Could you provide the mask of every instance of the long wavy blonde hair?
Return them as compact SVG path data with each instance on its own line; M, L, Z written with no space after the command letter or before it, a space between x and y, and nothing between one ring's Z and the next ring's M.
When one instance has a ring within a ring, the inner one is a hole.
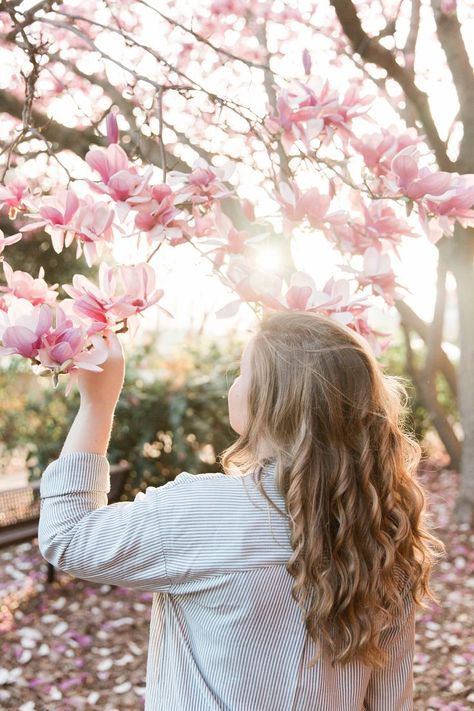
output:
M316 654L308 666L316 664L325 646L333 665L357 659L377 670L383 667L389 657L379 643L381 630L388 628L412 600L424 610L423 595L439 603L429 585L432 564L447 551L443 542L428 532L425 490L415 477L423 450L405 427L408 397L402 377L385 374L365 339L353 330L325 316L310 312L295 311L265 313L256 331L253 344L246 430L218 458L225 474L252 473L264 497L280 513L290 518L292 555L286 567L294 579L292 596L304 613L305 628L316 644ZM281 512L264 489L260 476L267 461L258 454L262 437L276 454L276 481L287 509Z

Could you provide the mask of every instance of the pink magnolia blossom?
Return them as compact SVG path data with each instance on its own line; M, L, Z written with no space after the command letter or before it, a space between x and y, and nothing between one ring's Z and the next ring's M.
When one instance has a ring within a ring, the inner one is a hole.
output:
M75 324L66 314L58 303L56 307L56 325L41 337L41 346L38 350L38 359L40 363L40 367L48 369L56 376L60 373L70 373L76 368L97 372L101 371L99 364L104 362L108 354L108 349L101 335L97 334L90 335L84 326ZM91 343L95 347L91 350L87 350ZM69 387L73 386L71 381Z
M361 97L357 87L350 87L342 97L336 92L330 90L328 80L318 90L314 90L307 85L297 81L294 89L290 90L284 89L280 92L277 102L276 111L271 113L266 123L268 129L274 131L282 129L282 144L288 151L296 140L301 140L307 149L311 149L311 142L323 133L322 140L324 144L328 142L336 130L343 136L353 135L349 127L353 119L358 116L366 113L367 104L372 102L372 97Z
M240 254L244 252L246 248L249 236L246 231L239 231L234 228L236 227L231 227L227 234L225 244L222 244L221 240L214 240L213 242L221 245L205 253L209 255L213 254L212 258L215 268L221 268L227 254ZM208 239L207 244L211 243Z
M243 254L248 248L261 240L262 236L250 238L248 232L244 230L237 230L229 217L224 214L220 208L216 205L215 212L211 211L204 216L207 220L205 226L211 235L209 239L201 239L200 243L204 245L214 245L213 249L206 251L205 254L212 259L215 268L220 268L225 260L226 255L236 255Z
M370 345L377 356L390 344L391 334L377 331L372 328L368 322L367 312L369 307L366 296L351 298L349 282L345 279L335 279L331 277L326 283L321 291L315 290L314 282L308 274L297 272L290 278L290 285L301 288L310 287L312 291L309 303L314 305L308 309L320 313L361 334ZM308 304L304 302L307 295L303 294L302 301L298 300L293 308L308 308ZM379 342L378 337L385 339Z
M118 144L119 140L119 132L117 120L115 113L110 110L106 117L106 129L108 144Z
M332 277L319 292L313 278L309 274L299 271L293 273L290 278L289 286L284 293L284 283L282 277L262 269L254 269L245 257L237 256L232 259L226 274L239 298L229 303L215 313L217 318L234 316L243 302L257 302L270 309L279 310L305 310L321 313L347 325L354 320L354 313L360 314L361 309L368 308L363 303L367 296L351 298L349 283L344 279L335 281Z
M4 292L11 296L24 299L34 305L45 303L53 304L59 295L55 290L60 285L57 283L49 287L44 278L44 268L40 267L38 278L32 277L29 273L18 270L14 271L10 265L3 259L3 267L7 286L0 286L0 291Z
M337 279L331 277L325 284L322 290L312 295L316 305L312 310L320 311L335 320L345 325L350 326L354 321L355 315L363 313L368 307L367 300L368 296L352 296L349 280L343 278Z
M54 386L57 387L59 373L70 373L70 378L64 394L68 395L80 368L98 371L102 370L97 366L106 359L108 352L103 340L67 318L59 303L52 306L43 303L38 307L23 299L15 299L9 307L7 312L0 311L0 340L3 344L0 348L0 354L17 355L33 360L32 371L39 375L52 375ZM53 308L55 309L56 323L53 328ZM95 346L93 350L89 350L91 346Z
M28 185L24 182L20 180L14 180L4 186L0 186L0 212L3 206L7 206L9 210L9 219L15 219L17 212L26 208L23 202L23 198L28 191Z
M71 223L73 218L79 207L79 199L75 193L71 190L61 190L57 195L44 197L39 207L38 214L39 218L31 223L20 228L20 232L35 230L43 226L47 233L51 235L52 244L56 253L60 253L65 246L68 247L74 239L74 229Z
M81 256L83 248L86 261L89 267L93 265L102 254L106 242L113 243L114 238L112 229L114 214L112 210L103 202L98 202L91 198L91 196L87 196L81 200L79 208L75 214L71 224L77 244L76 258Z
M352 136L350 142L355 151L362 156L366 165L375 176L383 176L391 172L391 161L393 157L405 148L415 146L423 140L423 137L417 134L416 129L410 127L406 132L399 133L399 129L391 125L388 129L381 128L376 132L369 134L365 134L359 137Z
M274 302L281 290L282 280L279 276L260 268L256 269L244 255L231 255L226 273L219 273L221 280L235 291L238 297L215 312L216 318L225 318L235 315L243 302L259 302L264 303L268 299L267 305Z
M305 48L302 53L302 61L305 75L309 76L311 73L312 64L311 55L307 49Z
M127 171L132 167L129 162L128 156L120 146L115 144L111 144L106 148L100 147L89 150L85 157L85 159L89 166L99 173L104 184L108 185L109 181L113 176L122 171Z
M190 241L186 233L187 224L184 219L175 221L174 227L176 227L176 231L173 227L173 231L170 237L170 232L171 231L167 230L167 244L172 247L175 247L179 245Z
M15 243L22 239L22 234L18 233L5 237L3 232L4 231L0 230L0 255L3 252L5 247Z
M130 200L142 195L145 190L153 171L152 165L145 171L144 175L140 175L136 167L130 164L127 154L118 144L113 143L105 147L91 149L86 155L85 159L89 166L98 172L102 178L102 182L98 183L88 180L88 183L94 191L109 195L111 199L115 201L115 207L118 217L123 221L130 211L132 203Z
M428 196L426 196L424 203L428 212L441 218L439 221L443 228L448 229L453 218L459 222L465 227L471 227L474 223L474 185L467 176L461 176L456 173L452 177L451 186L452 190L455 194L447 195L435 200Z
M163 295L163 290L155 289L155 273L152 267L146 263L130 266L108 267L103 261L99 268L99 287L94 284L83 275L74 275L72 285L67 284L62 287L71 297L73 301L71 307L76 314L95 323L110 327L122 320L127 319L127 325L132 336L135 335L138 323L135 317L142 311L157 303ZM161 310L173 318L172 314L158 304Z
M146 194L148 199L145 199L145 193L137 199L130 198L130 203L136 207L137 211L135 218L135 226L140 230L146 233L149 242L153 240L162 239L166 237L176 240L182 236L182 222L176 219L180 214L180 210L175 207L175 202L179 199L177 194L172 191L171 187L165 184L160 184L152 187Z
M403 150L393 158L391 166L392 174L384 178L385 185L392 194L400 193L417 203L420 222L431 241L436 242L444 234L450 234L453 222L457 220L465 227L474 225L474 185L471 181L473 176L461 176L456 173L440 171L432 171L427 167L419 169L418 164L418 155L415 149L410 147ZM428 213L439 218L430 226L427 220Z
M216 200L220 200L233 194L233 191L227 188L224 184L231 176L235 167L231 161L221 167L210 166L204 159L198 159L193 165L191 173L184 173L177 171L171 171L169 174L169 181L171 185L182 184L182 187L177 191L180 203L189 201L194 205L200 205L205 208L209 208Z
M453 14L456 12L457 6L457 0L441 0L440 8L442 13L445 14Z
M243 252L250 239L247 231L243 230L237 230L233 225L229 230L227 234L227 252L235 254L239 254Z
M362 202L362 208L364 219L364 228L367 239L370 240L370 246L374 247L380 251L382 249L384 241L392 247L397 254L397 245L401 243L403 237L416 237L416 234L406 221L400 218L392 207L386 201L378 200L367 204Z
M330 224L323 229L327 238L336 244L339 250L346 253L362 255L368 247L373 247L380 251L388 244L398 256L398 246L401 242L403 237L416 237L417 235L407 223L398 216L387 201L380 200L372 202L367 205L360 199L360 208L362 214L353 216L345 210L333 215Z
M315 293L315 283L311 276L298 270L291 275L289 287L285 295L286 303L286 308L290 310L305 310L310 303L314 293Z
M304 310L322 312L330 310L341 302L342 296L338 294L330 294L326 293L325 289L318 291L314 280L308 273L301 271L297 271L292 273L286 293L275 302L274 306L282 310Z
M114 325L119 317L127 318L131 310L125 305L123 311L120 311L120 306L126 299L126 295L116 296L117 282L114 268L107 266L105 262L101 262L99 269L99 287L83 275L77 274L73 276L73 284L63 284L63 289L73 300L72 308L75 313L91 321L108 326Z
M449 195L453 195L453 174L441 171L432 171L428 168L418 168L419 158L416 150L413 146L409 146L394 156L391 162L391 174L385 180L385 184L389 189L393 189L395 193L400 193L415 201L427 196L435 198Z
M348 128L355 117L363 116L366 121L371 120L367 115L367 108L373 101L373 96L369 95L365 96L361 95L361 86L355 83L350 85L340 100L339 105L336 112L330 112L328 116L329 121L335 126L342 130L343 133L354 135Z
M185 230L189 237L190 238L195 238L199 239L209 237L214 237L217 235L216 216L215 212L212 209L202 215L200 213L198 208L194 207L192 211L192 219L190 223L189 221Z
M52 322L52 315L51 308L47 303L42 303L39 308L23 298L15 298L8 306L6 310L0 310L0 340L2 344L0 348L0 355L19 355L25 358L36 358L41 344L41 337L50 329Z
M443 196L435 200L428 196L425 199L418 209L419 218L423 228L429 237L433 234L430 229L427 217L430 214L438 217L437 224L438 224L442 234L450 234L452 226L453 219L457 220L463 227L467 227L474 226L474 185L468 181L467 177L454 174L453 179L451 184L452 192Z
M388 347L392 340L392 334L388 332L382 332L374 329L369 325L366 316L357 315L357 309L353 309L353 320L348 326L361 335L367 342L372 349L374 355L377 359Z
M372 333L372 329L368 325L365 314L369 305L365 303L368 297L351 296L349 282L345 279L336 280L332 277L328 280L322 289L318 290L311 275L298 270L291 275L288 289L284 295L280 294L276 282L272 293L265 294L264 305L277 310L305 310L322 314L347 326L354 329L365 328L367 333Z
M322 229L324 225L331 200L330 196L321 194L318 188L312 188L303 193L296 184L290 185L282 180L279 185L279 192L275 192L275 196L282 208L282 212L284 217L284 229L286 230L295 224L299 224L306 218L312 228Z
M277 300L275 295L280 292L282 280L278 275L271 273L263 269L258 268L253 270L246 279L236 285L236 290L245 301L251 301L260 302L266 306L275 306Z
M378 295L382 296L389 306L393 306L395 299L403 298L403 294L397 292L396 287L400 287L403 285L396 283L396 277L392 269L389 255L386 253L382 253L374 247L370 247L365 250L363 258L363 270L361 271L345 265L340 265L341 269L355 274L358 282L361 287L370 286L374 295Z
M120 265L117 270L121 280L125 293L125 299L118 307L121 316L125 308L130 309L126 317L132 338L134 336L138 327L138 322L136 318L138 314L151 306L156 304L161 311L171 318L174 318L172 314L160 305L158 302L162 297L164 293L164 289L156 289L155 284L156 276L155 271L148 262L130 266ZM115 306L111 310L114 314L116 309Z
M283 297L274 293L275 300L271 302L270 298L266 298L266 303L277 310L305 310L322 314L357 331L365 336L377 348L375 335L386 336L391 334L374 331L368 324L365 313L369 307L366 302L367 296L351 298L349 282L344 279L337 280L330 278L321 290L317 289L313 278L305 272L297 271L290 276L290 285Z

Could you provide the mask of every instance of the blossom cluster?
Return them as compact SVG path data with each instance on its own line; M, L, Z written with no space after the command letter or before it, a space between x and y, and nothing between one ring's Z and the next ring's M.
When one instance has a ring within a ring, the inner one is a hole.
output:
M340 93L330 88L327 81L318 86L311 77L311 58L306 49L302 56L306 80L281 89L263 124L270 140L279 145L289 159L300 154L317 163L325 157L320 151L337 139L364 161L363 191L352 190L349 205L338 205L338 189L348 172L303 190L295 171L275 182L273 194L285 238L290 239L294 230L322 234L343 256L360 259L360 268L341 263L342 275L317 286L311 274L297 269L285 280L280 273L256 265L253 256L268 235L267 224L257 235L236 226L224 209L228 199L239 200L232 178L235 167L231 160L217 167L199 158L188 172L171 171L156 182L153 168L131 160L119 143L118 121L112 112L106 117L107 147L91 147L84 159L90 176L42 196L18 177L0 187L0 207L15 223L17 232L7 237L0 233L0 254L19 242L27 231L45 230L57 254L74 244L77 259L83 254L88 266L99 264L99 284L94 284L83 275L75 275L71 284L61 285L68 297L58 301L58 284L48 286L41 269L38 278L12 268L1 255L6 285L0 287L0 354L29 358L36 373L52 374L56 385L60 374L69 374L68 392L80 369L99 370L105 354L102 336L110 329L137 331L141 312L155 305L172 318L172 314L159 303L165 292L155 284L155 272L148 260L135 265L107 266L107 258L118 239L143 238L153 254L162 243L174 248L192 241L236 297L215 312L218 318L232 318L244 302L264 310L304 310L326 314L365 336L378 356L387 346L391 335L372 330L367 314L375 296L391 307L403 294L403 285L398 282L390 258L405 237L416 238L416 232L401 215L399 207L405 205L408 215L415 207L422 229L433 243L452 233L455 222L465 226L474 225L474 176L461 176L420 166L419 136L411 130L402 133L381 127L369 135L354 133L354 120L365 117L372 98L360 94L356 86ZM240 206L250 223L259 224L255 217L255 207L249 200L240 200Z

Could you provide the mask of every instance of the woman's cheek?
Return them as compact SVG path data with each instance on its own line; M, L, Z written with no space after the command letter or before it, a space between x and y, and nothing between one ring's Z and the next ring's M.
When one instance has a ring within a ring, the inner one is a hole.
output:
M228 392L228 403L230 426L240 435L242 431L242 421L241 402L239 382L235 380Z

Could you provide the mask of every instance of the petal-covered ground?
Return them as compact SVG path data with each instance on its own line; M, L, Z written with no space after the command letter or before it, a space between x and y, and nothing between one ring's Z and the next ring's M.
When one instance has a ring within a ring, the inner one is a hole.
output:
M69 711L97 707L104 711L138 710L144 707L146 657L152 595L119 587L97 585L76 579L57 571L57 580L48 586L45 581L46 565L34 541L0 551L0 622L1 644L0 671L0 708L18 711ZM447 548L447 556L436 565L431 580L431 587L440 601L439 605L428 599L428 610L418 609L416 627L416 648L414 661L415 711L468 711L474 709L474 533L468 526L448 525L458 488L459 474L425 462L420 477L429 495L428 505L436 535L443 540Z

